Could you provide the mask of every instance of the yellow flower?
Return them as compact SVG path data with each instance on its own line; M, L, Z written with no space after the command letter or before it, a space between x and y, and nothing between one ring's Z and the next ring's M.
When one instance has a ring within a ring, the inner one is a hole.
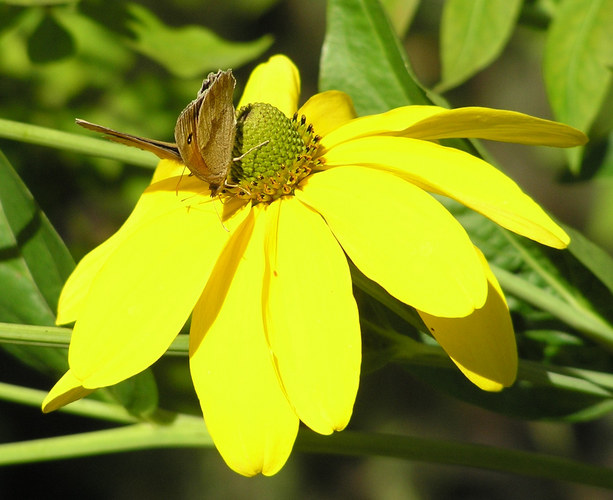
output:
M265 164L271 174L249 174L249 160L237 161L221 195L211 199L206 182L182 173L182 165L162 160L150 185L121 229L82 260L66 284L60 299L58 325L76 321L69 351L70 368L44 401L43 411L52 411L100 387L113 385L145 369L162 356L191 313L190 369L208 429L223 458L233 470L245 475L277 473L289 456L300 421L321 435L344 429L349 421L358 387L361 357L359 322L346 255L368 277L382 285L391 295L416 308L431 332L469 380L486 390L498 390L513 383L518 363L512 327L504 297L483 256L475 249L463 228L429 192L450 196L513 231L552 247L564 248L570 239L516 184L482 159L436 143L441 138L470 137L555 146L574 146L586 141L582 133L563 125L513 112L482 108L446 109L433 106L408 106L377 115L356 118L348 96L335 90L314 95L295 115L300 87L298 71L286 57L276 55L252 73L239 106L265 102L281 110L254 104L244 116L272 113L301 151L276 172L279 165ZM248 123L247 117L239 126L244 152L250 139L255 144L254 157L285 146L249 136L251 129L269 134L266 122Z

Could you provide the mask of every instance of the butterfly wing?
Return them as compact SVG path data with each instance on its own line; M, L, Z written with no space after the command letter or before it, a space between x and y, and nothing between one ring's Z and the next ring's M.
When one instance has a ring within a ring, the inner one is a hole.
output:
M147 151L152 152L161 159L168 159L183 162L178 148L177 144L145 138L119 132L115 130L80 119L76 119L76 123L82 127L97 132L105 134L110 140Z
M175 127L175 139L181 156L185 164L195 176L209 183L209 168L201 154L198 145L199 141L197 125L198 117L198 113L205 97L199 95L197 99L193 100L180 114Z
M213 192L224 183L232 162L232 152L234 144L236 123L235 110L233 104L233 95L235 83L231 70L210 74L204 82L196 100L192 101L179 117L175 131L175 136L179 150L186 164L195 175L209 183Z

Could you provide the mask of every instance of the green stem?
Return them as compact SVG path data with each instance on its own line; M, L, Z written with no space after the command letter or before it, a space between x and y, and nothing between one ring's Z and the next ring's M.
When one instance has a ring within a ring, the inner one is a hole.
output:
M30 143L83 154L112 159L139 166L153 168L157 165L159 160L153 155L144 151L108 141L95 138L80 134L74 134L62 131L4 119L0 119L0 137L6 138L22 142Z
M8 343L12 344L45 347L54 347L67 348L70 342L72 330L68 328L5 323L0 322L0 343ZM167 352L168 355L186 355L188 351L188 335L178 335L173 341Z
M613 489L613 470L602 467L594 466L558 457L536 453L498 448L482 445L443 441L407 436L380 434L370 434L345 431L331 436L322 436L306 431L300 433L294 449L307 452L359 456L373 456L392 457L438 464L466 466L501 472L572 482L609 489Z
M329 436L321 436L308 431L301 431L294 449L304 452L354 456L379 456L439 464L465 466L501 472L577 483L609 489L613 489L613 470L543 454L497 448L483 445L443 441L407 436L359 433L347 431ZM142 423L114 429L0 445L0 465L27 463L146 449L175 447L212 447L213 443L202 420L196 417L181 415L170 424L164 426Z
M297 451L356 456L383 456L441 464L467 466L508 473L539 477L613 489L613 470L584 464L566 459L537 453L505 449L482 445L444 441L397 435L360 433L347 431L329 436L321 436L304 429L299 435L295 447ZM200 417L179 414L164 425L152 423L138 423L114 429L0 445L0 465L5 465L71 458L144 449L176 447L212 447L213 443ZM90 400L80 400L61 410L80 415L126 423L134 422L134 418L117 406ZM0 393L6 396L13 392L13 401L39 406L45 393L41 391L0 384Z
M86 398L74 402L61 410L70 414L125 424L134 423L138 421L135 417L127 412L126 409L118 405L114 405ZM47 393L42 391L29 388L0 382L0 400L7 401L24 405L40 408Z
M202 418L184 415L179 415L170 425L158 425L147 423L140 423L113 429L49 438L0 445L0 465L10 465L88 456L127 451L157 448L174 447L212 447L213 443L207 432Z

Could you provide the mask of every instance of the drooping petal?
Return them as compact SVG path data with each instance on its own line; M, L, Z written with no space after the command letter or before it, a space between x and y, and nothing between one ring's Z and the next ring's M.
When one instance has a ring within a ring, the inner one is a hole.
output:
M441 204L423 190L395 176L374 169L355 167L337 167L311 176L296 196L322 214L349 257L366 276L377 282L396 298L419 309L438 316L451 317L465 317L486 301L487 283L482 266L465 231Z
M359 383L361 356L361 340L357 307L352 292L352 284L346 257L321 216L292 197L280 200L268 207L269 225L266 242L268 295L265 317L268 338L285 391L300 420L318 433L327 434L343 429L349 423Z
M402 136L430 140L449 138L474 138L531 145L540 145L558 147L572 147L585 144L588 139L581 131L564 124L513 111L503 110L481 107L466 107L454 109L438 108L440 112L424 118L401 131Z
M263 240L266 223L260 206L256 206L253 213L236 232L224 250L193 313L190 337L190 371L208 429L221 455L231 468L242 475L251 476L261 472L265 475L275 474L285 463L291 451L298 429L299 420L281 389L263 327L262 290L265 261Z
M69 351L69 362L72 371L87 389L115 384L143 370L159 358L182 327L199 297L218 256L229 235L227 227L232 221L221 223L219 201L210 202L210 198L190 206L184 206L181 199L177 198L177 209L137 224L107 258L92 282L74 328ZM244 216L240 211L235 218Z
M516 378L518 362L517 349L511 319L504 295L496 279L480 251L476 249L486 271L489 284L488 297L485 305L465 318L441 318L419 311L420 316L435 338L468 379L480 388L487 391L498 391L513 384Z
M448 109L436 106L404 106L384 113L362 117L344 125L323 138L322 144L328 149L348 140L375 135L393 135L428 140L451 138L474 138L525 144L561 147L570 147L584 144L588 138L580 131L563 124L512 111L478 107L471 107Z
M363 138L341 144L329 150L325 156L326 166L361 165L389 171L404 178L428 191L448 196L481 213L507 229L554 248L565 248L569 242L569 237L547 214L508 177L488 163L465 152L426 141L408 138L381 136Z
M93 389L86 389L81 385L81 381L75 377L70 369L64 375L54 386L45 398L42 404L42 411L46 413L57 410L61 407L84 397L91 393Z
M307 101L298 111L299 116L305 115L308 122L312 124L316 133L321 136L325 136L338 127L352 120L357 116L351 98L346 93L338 91L332 90L319 93L311 97Z
M257 66L251 74L239 103L239 108L248 104L259 102L268 103L278 108L287 116L291 117L296 112L300 91L300 76L298 70L291 60L283 55L274 55L268 61Z

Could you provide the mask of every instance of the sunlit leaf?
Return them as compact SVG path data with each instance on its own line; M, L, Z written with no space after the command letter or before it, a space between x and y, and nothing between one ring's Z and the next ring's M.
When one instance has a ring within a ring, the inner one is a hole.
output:
M356 110L359 115L376 113L407 104L432 104L412 74L406 54L380 4L374 0L330 0L328 4L326 37L324 41L320 66L320 90L336 89L344 91L352 97Z
M55 312L60 291L74 264L70 255L62 241L12 168L7 159L0 152L0 290L0 320L5 322L44 325L53 325L55 320ZM23 360L43 371L53 369L60 371L66 369L66 351L59 349L43 349L15 346L5 347Z
M133 20L129 22L129 27L133 32L136 38L134 45L137 50L159 63L176 76L184 78L189 78L205 75L208 71L220 69L236 68L259 56L270 47L273 39L269 36L264 36L255 41L241 43L224 40L209 30L199 26L186 26L179 28L174 28L166 26L149 11L143 7L134 4L129 7Z
M605 98L611 82L611 70L613 60L613 0L562 0L547 35L544 60L544 73L548 97L557 120L588 132ZM576 173L579 169L583 148L575 148L567 152L571 169Z
M380 0L387 13L389 18L392 23L397 34L402 37L406 33L420 3L420 0Z
M441 43L442 79L438 89L447 89L456 86L469 78L492 62L502 51L509 39L516 22L523 0L448 0L444 5L441 27Z

